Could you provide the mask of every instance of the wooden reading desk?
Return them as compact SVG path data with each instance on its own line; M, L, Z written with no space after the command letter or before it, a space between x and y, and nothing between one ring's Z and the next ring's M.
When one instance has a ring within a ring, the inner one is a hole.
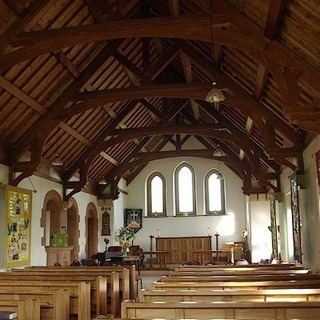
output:
M152 261L153 255L157 256L158 257L159 255L159 259L158 259L160 266L160 268L166 268L166 257L169 252L170 251L158 250L156 251L143 251L143 254L148 254L150 255L149 266L151 268L153 267L153 263Z
M125 256L117 255L119 256L114 255L116 256L110 256L110 261L111 259L112 264L117 265L124 265L128 263L132 264L136 264L135 265L137 269L139 277L140 275L140 256L138 255L129 255Z

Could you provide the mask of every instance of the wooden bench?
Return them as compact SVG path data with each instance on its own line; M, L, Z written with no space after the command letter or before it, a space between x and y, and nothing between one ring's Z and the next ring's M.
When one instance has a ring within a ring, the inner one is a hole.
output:
M9 280L32 281L45 281L66 283L71 282L79 283L80 281L84 281L90 283L91 301L91 310L99 314L107 314L108 310L107 302L109 296L110 304L109 313L116 315L120 313L120 300L119 277L120 273L114 272L105 276L100 276L96 273L90 274L89 270L83 271L75 271L75 268L73 273L71 269L67 272L63 272L63 270L50 272L40 271L42 272L32 271L19 271L0 273L0 280ZM123 283L126 283L123 295L126 299L130 297L129 284L129 269L123 269ZM76 304L73 302L72 307ZM76 308L72 309L76 311Z
M182 282L169 282L157 281L152 284L153 289L161 289L176 288L188 290L203 289L231 290L240 289L254 289L252 290L287 288L320 288L320 280L293 280L273 281L268 281L231 281L221 282L217 281L205 282L190 281Z
M123 301L121 305L121 317L128 319L149 319L153 318L172 319L261 319L278 319L280 320L302 318L319 318L320 310L320 303L311 301L303 302L217 302L139 302Z
M312 273L310 269L270 269L258 268L254 269L246 268L237 268L233 269L229 268L223 269L219 268L211 268L213 269L207 268L175 268L175 270L168 273L168 275L176 275L180 276L185 275L242 275L249 274L260 275L287 274L285 275L292 274L294 275L299 274L310 274Z
M263 275L257 274L252 274L248 273L240 275L235 275L231 274L227 275L203 275L201 274L187 275L172 274L168 276L163 276L157 281L168 282L186 282L190 281L193 282L195 281L200 282L223 282L232 281L236 282L245 281L268 281L270 280L275 281L298 280L311 280L320 281L320 275L312 274L261 274Z
M33 266L22 269L13 269L10 271L22 273L27 271L29 275L30 274L41 275L42 273L49 274L76 274L84 276L86 275L93 276L106 276L108 279L112 273L115 272L119 273L119 281L120 291L122 295L123 300L136 298L137 290L137 271L135 265L132 265L127 267L119 266L99 266L77 267L72 266L68 267L44 266Z
M240 266L234 265L181 265L173 270L176 272L191 272L189 271L198 272L210 272L208 271L217 272L219 271L224 272L261 272L265 271L270 272L275 272L282 271L292 273L303 273L307 270L307 273L310 273L311 270L296 266L281 264L277 265L264 265L260 266L256 265L238 265Z
M35 290L34 288L9 287L5 288L0 287L0 302L11 301L32 301L37 300L40 304L40 318L43 319L62 320L66 320L70 319L70 294L68 290L64 289L51 290L46 288L39 289Z
M35 299L9 300L1 300L0 298L0 311L3 311L16 312L18 317L14 319L23 320L38 320L43 319L45 320L47 319L44 315L45 312L43 312L46 307L44 306L40 307L40 303L39 300ZM41 319L40 315L44 316Z
M139 293L139 302L173 302L192 301L196 302L217 301L258 301L262 302L269 301L320 301L320 289L275 289L253 290L212 290L208 289L198 290L169 289L165 290L150 290L142 289Z
M56 281L32 281L34 280L24 281L16 279L17 280L0 280L0 291L4 295L10 296L19 295L23 298L28 296L36 299L43 306L51 309L53 316L48 318L57 319L70 319L70 314L74 314L78 316L78 320L85 320L90 319L91 314L90 311L90 283L81 281L80 282ZM50 292L55 296L49 299ZM57 289L60 294L57 294Z

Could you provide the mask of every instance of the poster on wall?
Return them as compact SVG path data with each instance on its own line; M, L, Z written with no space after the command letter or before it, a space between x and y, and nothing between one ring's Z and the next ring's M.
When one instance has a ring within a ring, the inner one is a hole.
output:
M32 191L15 187L8 186L6 192L6 221L7 227L5 261L6 267L13 267L26 265L30 265L30 255L31 233L31 223L32 201Z
M142 227L142 209L125 209L124 224L124 226L128 226L129 228L134 230L135 233L139 231Z

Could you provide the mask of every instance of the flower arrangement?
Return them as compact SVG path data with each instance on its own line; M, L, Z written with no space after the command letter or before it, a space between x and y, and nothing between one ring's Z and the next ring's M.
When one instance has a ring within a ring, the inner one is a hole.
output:
M122 254L125 255L127 250L130 246L131 242L135 237L135 235L134 230L131 229L127 226L126 226L119 229L116 238L116 240L119 241L119 244L122 248Z

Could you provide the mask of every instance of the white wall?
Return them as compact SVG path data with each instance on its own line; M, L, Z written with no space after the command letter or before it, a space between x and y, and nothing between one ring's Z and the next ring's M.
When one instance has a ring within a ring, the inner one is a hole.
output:
M220 163L220 171L224 174L226 193L226 216L205 216L203 185L204 177L208 171L214 168L219 169L217 161L207 159L185 158L175 158L155 161L148 164L144 169L127 188L128 195L127 200L127 208L143 209L143 213L146 214L146 181L148 176L155 171L160 172L165 178L167 185L167 213L168 217L162 218L143 218L143 227L136 235L135 243L140 245L145 250L149 250L150 246L150 234L158 236L158 228L162 237L171 236L200 236L207 235L209 227L212 235L217 231L222 235L219 238L219 247L224 243L228 241L242 241L240 234L241 230L246 226L245 216L245 197L242 191L242 181L227 167ZM183 161L188 162L195 170L197 182L196 188L197 200L197 217L174 217L173 177L175 168ZM213 237L213 248L215 248L215 237ZM155 249L155 242L152 247Z
M251 246L252 262L258 262L262 259L270 259L272 252L272 240L271 233L268 228L270 225L270 200L264 200L266 201L259 200L261 201L250 201L251 223L250 233L251 235Z
M316 160L312 155L320 149L320 138L319 136L308 146L303 155L305 167L305 178L306 186L303 192L303 204L304 206L302 212L302 233L303 231L302 239L303 265L311 268L317 272L320 272L320 239L319 232L320 228L319 215L319 190L317 176Z
M35 189L37 191L32 193L32 206L31 229L31 250L30 261L31 265L46 265L46 256L45 247L41 245L41 239L44 235L44 231L40 224L44 198L49 191L53 190L57 191L62 198L62 186L58 183L53 182L36 176L32 176L23 180L19 183L18 187L31 190ZM86 193L80 192L75 195L74 198L77 203L80 217L79 226L80 231L79 246L79 259L85 258L85 246L86 242L85 233L85 224L86 210L88 203L93 202L95 205L97 202L96 197ZM0 180L2 184L7 184L8 180L8 168L4 166L0 165ZM98 230L101 230L100 225ZM102 218L98 216L99 220Z
M116 231L123 225L124 208L142 208L146 213L145 192L145 183L148 175L155 171L162 173L167 181L167 196L168 204L167 208L169 217L165 218L143 218L143 228L136 235L135 243L141 245L144 250L149 250L150 240L149 235L157 235L160 228L160 236L188 236L207 235L209 226L212 236L217 230L221 235L219 239L219 246L228 241L243 241L239 234L243 228L247 228L251 221L252 254L254 262L267 258L271 252L269 240L271 244L271 236L267 228L270 223L269 202L244 205L246 197L242 193L242 181L227 167L213 160L189 158L185 159L178 158L150 162L127 188L125 182L121 179L120 188L129 194L121 192L118 199L113 202L112 221L112 233L109 239L111 244L118 244L115 238ZM303 191L303 200L301 204L303 265L315 271L320 273L319 198L319 189L317 185L317 176L315 160L311 155L320 149L320 140L318 136L304 152L305 174L306 186ZM51 190L56 190L62 197L62 188L60 184L35 176L23 180L17 187L33 190L33 185L37 192L33 196L32 214L31 265L45 265L46 261L45 249L40 245L44 232L40 225L41 211L45 195ZM182 160L186 160L195 169L197 180L197 217L173 217L173 171ZM203 176L212 168L220 169L225 179L227 216L204 216ZM279 204L278 212L282 238L281 247L282 258L292 261L292 236L290 216L290 190L288 176L292 173L287 168L281 175L282 200ZM74 196L78 206L80 218L80 258L85 257L85 215L87 206L89 202L97 203L95 196L80 192ZM8 184L8 168L0 164L0 184ZM99 252L105 249L104 236L100 236L101 228L101 213L97 205L99 224ZM213 236L213 248L215 248L215 240ZM266 250L261 250L262 246Z

